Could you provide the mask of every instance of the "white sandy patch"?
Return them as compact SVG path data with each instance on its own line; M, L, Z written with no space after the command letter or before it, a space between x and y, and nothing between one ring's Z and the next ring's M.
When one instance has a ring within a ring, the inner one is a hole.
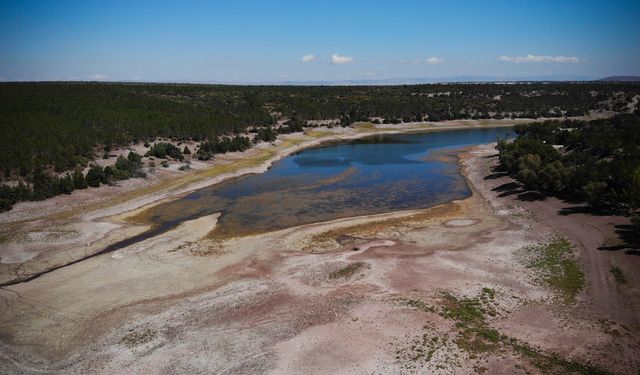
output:
M31 259L42 253L52 250L54 246L81 249L88 253L94 252L94 246L100 239L104 239L110 232L122 227L122 225L110 222L78 222L66 226L51 228L39 231L30 232L25 237L13 242L5 243L0 250L0 263L8 264L15 263L22 263ZM132 231L127 231L126 235L131 235Z
M365 251L369 249L369 248L378 247L386 247L393 246L397 243L395 241L387 240L375 240L377 241L373 241L358 245L355 247L360 251Z
M466 219L453 219L455 220L450 220L445 222L444 225L449 226L456 227L460 227L472 225L478 222L478 220Z
M142 252L152 247L155 251L169 251L177 248L182 245L199 240L206 236L210 231L214 229L220 213L214 214L183 222L174 229L159 235L129 246L125 248L116 251L110 256L115 259L118 259Z

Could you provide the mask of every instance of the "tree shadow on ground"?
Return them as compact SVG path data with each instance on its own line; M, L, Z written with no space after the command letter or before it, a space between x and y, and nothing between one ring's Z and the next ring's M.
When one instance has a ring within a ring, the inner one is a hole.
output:
M598 250L607 251L619 251L624 250L625 253L631 255L636 255L640 256L640 231L636 226L629 224L622 224L618 225L615 225L615 232L618 236L622 243L618 245L606 246L604 245L598 248Z
M484 177L484 180L492 180L497 179L508 176L508 173L506 172L494 171L494 172Z
M558 213L563 216L566 216L574 214L584 214L596 216L611 216L616 215L616 212L612 210L602 209L597 209L585 204L577 204L579 205L570 206L560 209ZM575 204L575 201L570 201L572 202L564 201L568 203Z
M604 245L598 248L598 250L607 251L623 251L627 254L640 256L640 230L636 226L629 224L624 225L615 225L615 231L621 243L615 245ZM522 184L513 180L511 180L491 189L496 192L499 192L498 197L505 197L515 195L518 200L531 202L532 201L544 200L548 197L539 192L524 189ZM562 216L568 216L574 214L582 214L598 216L602 216L619 215L620 213L610 209L602 208L596 209L581 201L567 197L561 197L562 201L568 205L559 210L558 214ZM508 176L508 173L503 172L494 167L491 174L485 177L484 180L493 180Z
M484 177L484 180L491 180L498 179L500 178L509 176L509 173L503 169L500 165L498 165L490 168L492 173Z
M500 192L497 197L505 197L509 196L516 195L516 199L523 201L530 201L545 200L546 196L536 191L528 190L524 189L520 183L513 181L498 186L492 189L493 191Z

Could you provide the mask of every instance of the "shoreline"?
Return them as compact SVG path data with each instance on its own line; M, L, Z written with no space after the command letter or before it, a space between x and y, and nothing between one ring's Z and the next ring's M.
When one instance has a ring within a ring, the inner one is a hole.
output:
M337 143L374 135L424 133L439 131L461 130L472 128L499 128L556 119L543 117L535 119L513 119L449 120L438 122L425 122L375 125L370 123L354 123L353 127L317 128L310 128L301 133L284 136L280 143L294 143L288 148L278 149L279 145L275 145L275 153L258 165L246 168L241 167L231 172L218 173L210 177L198 177L222 165L210 164L208 168L192 172L179 176L162 180L150 186L144 186L125 191L126 194L133 194L127 200L139 199L148 196L162 195L149 202L136 205L135 209L162 199L184 194L234 178L253 173L262 173L278 160L309 148L320 147L325 143ZM43 201L29 202L19 202L14 205L14 209L0 214L0 223L14 224L41 219L66 219L93 211L103 210L111 203L118 205L128 203L113 199L95 204L88 203L80 206L38 216L31 216L24 218L12 219L12 213L19 211L22 205L38 206L62 196L57 196ZM250 154L270 148L273 144L256 145L245 152L231 153L234 157L229 161L233 164L245 160L245 155L250 159L255 158ZM588 121L610 116L614 113L604 113L591 116L566 117L566 119ZM76 191L70 195L87 192L98 192L102 187ZM131 179L124 182L135 184L145 179ZM106 217L124 213L124 210L116 213L100 215ZM228 160L222 154L223 163ZM188 180L184 184L179 180ZM88 218L92 219L97 215L93 215Z
M570 359L591 360L594 353L617 354L621 348L608 341L630 343L634 334L612 335L609 328L597 322L605 318L634 327L614 311L601 313L598 306L612 302L611 298L594 305L593 300L610 294L593 294L591 273L586 269L589 282L574 306L555 303L553 290L536 282L527 267L518 260L519 249L537 243L553 233L549 218L557 214L554 200L539 203L552 208L539 217L527 214L531 203L518 201L515 197L499 197L500 180L485 179L494 159L485 158L493 152L490 145L471 146L459 154L458 163L472 193L470 197L424 209L362 216L300 226L216 243L203 237L206 228L215 224L215 216L202 223L186 222L182 228L142 245L118 250L110 256L96 257L51 274L41 281L18 284L11 288L21 297L9 296L8 309L0 309L0 326L4 331L0 353L18 363L51 363L47 369L103 373L148 371L165 368L173 357L189 363L193 357L206 358L201 364L204 372L219 372L241 368L259 370L267 358L271 371L298 372L302 370L333 372L355 363L367 372L403 372L402 361L393 356L425 333L447 337L456 333L442 316L407 305L401 301L421 301L428 306L438 306L444 291L463 298L472 298L487 287L494 291L499 313L486 319L492 328L535 347ZM486 366L490 373L511 373L515 365L524 361L512 353L492 354L476 359L456 346L439 347L424 370L435 373L473 373L474 364ZM632 347L623 346L625 362L611 361L606 354L598 359L614 369L637 368ZM352 277L336 279L326 276L353 263L365 266ZM130 348L121 343L133 333L155 332L150 339ZM21 362L26 349L42 360ZM444 353L451 352L462 357L451 364ZM51 333L45 337L32 330L21 330L26 326ZM219 332L234 335L233 344L229 343ZM327 342L338 343L337 354ZM315 362L319 355L333 360ZM576 222L575 216L559 220ZM590 249L578 248L580 256Z
M24 223L42 222L44 223L27 229L26 233L37 232L47 233L49 228L64 232L73 232L79 240L64 243L64 257L57 256L57 251L48 251L62 245L59 241L49 239L43 242L27 242L24 246L16 243L5 244L5 250L13 254L19 254L22 248L35 255L28 257L25 262L9 263L0 263L0 268L5 267L0 274L0 285L9 285L31 279L36 275L94 255L109 246L122 240L144 232L149 225L146 221L136 220L136 216L143 215L144 211L153 206L180 198L196 190L249 174L265 172L276 162L293 154L310 148L321 147L328 144L350 141L370 136L411 133L425 133L468 129L510 127L515 126L513 121L501 120L497 123L492 123L480 125L472 120L454 120L452 124L435 126L431 123L422 123L399 129L355 128L340 128L330 132L321 132L316 129L304 133L286 137L274 145L260 145L252 149L254 156L247 158L241 158L236 162L195 172L176 179L161 182L147 188L137 189L109 200L39 217L12 222L8 226L19 232L18 226ZM215 173L218 167L235 168L230 172ZM242 163L258 164L243 168ZM89 237L85 234L87 226L91 228Z
M259 145L245 152L233 156L241 156L230 164L217 165L149 186L132 190L100 202L87 204L70 209L7 223L7 230L14 236L24 230L22 224L45 222L32 227L26 226L26 234L39 230L46 234L51 227L63 232L73 232L79 241L65 243L63 259L56 260L57 251L53 251L54 257L46 256L41 260L43 253L53 253L49 249L58 247L59 241L48 239L44 242L28 242L23 246L14 243L4 244L14 253L19 253L22 248L34 254L22 263L10 263L0 262L0 285L14 284L53 268L57 268L90 256L119 241L144 232L149 225L149 220L140 220L146 210L159 204L176 200L194 191L249 174L263 173L279 160L306 149L378 135L423 133L469 129L511 127L515 125L543 121L547 118L534 119L466 120L380 125L355 123L353 127L327 129L315 128L302 133L283 137L278 143ZM101 230L95 226L91 227L89 243L86 238L86 226L99 222ZM0 222L6 222L12 211L0 215ZM21 276L15 277L8 274Z

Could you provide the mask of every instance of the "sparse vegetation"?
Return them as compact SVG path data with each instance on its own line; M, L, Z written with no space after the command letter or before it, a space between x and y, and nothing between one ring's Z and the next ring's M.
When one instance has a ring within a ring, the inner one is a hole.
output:
M329 274L329 278L332 279L349 278L353 276L358 272L367 266L367 264L363 262L355 262L337 270L333 271Z
M617 285L620 286L627 283L626 277L624 273L620 267L614 266L615 267L611 267L610 272L614 277L614 279Z
M251 147L251 143L248 137L238 136L232 137L234 138L225 137L202 143L196 153L199 160L210 160L215 154L247 150Z
M550 242L525 248L528 266L533 269L539 279L552 287L563 295L566 301L573 301L578 293L584 286L584 274L581 267L573 256L574 249L570 241L565 238L560 236L556 236Z
M504 344L511 348L512 350L528 360L534 367L546 374L559 374L557 375L572 374L607 375L611 373L605 369L591 364L568 360L554 353L547 353L515 339L511 338L504 340Z
M492 301L495 294L492 289L484 288L479 298L467 298L459 299L449 293L443 293L441 304L442 310L441 315L448 319L455 320L458 331L457 345L464 350L474 355L481 353L493 351L498 348L501 336L497 331L489 327L485 319L485 314L496 315L494 307L488 300L487 295ZM485 289L493 291L488 293Z
M448 292L441 293L439 306L433 307L424 301L412 299L402 299L402 302L426 313L438 313L442 316L454 322L456 337L453 341L457 347L467 353L470 359L474 359L493 352L509 352L521 356L528 364L517 365L521 370L532 366L546 374L566 374L570 373L591 374L610 374L607 370L591 364L574 361L563 358L559 355L541 350L521 341L503 334L489 325L487 315L494 315L497 307L495 290L490 288L484 288L476 298L460 298ZM396 359L407 361L414 364L429 362L435 353L449 343L448 336L440 337L426 331L422 336L415 339L410 346L396 352ZM481 373L487 370L476 364L474 371ZM430 331L431 327L425 326L424 329ZM447 363L454 359L447 357Z
M415 369L418 365L423 365L430 362L439 350L446 347L451 344L446 337L441 338L436 334L431 333L431 327L425 325L424 329L426 332L412 340L410 344L403 348L396 351L395 356L396 360L403 362L406 369ZM443 353L448 360L453 360L453 356Z
M151 341L156 337L157 333L153 330L149 328L139 331L132 331L126 335L120 340L122 344L130 348L131 348L147 343Z
M58 176L52 175L45 171L38 169L34 171L30 178L30 184L24 184L21 180L15 187L0 184L0 212L10 210L17 201L38 201L62 194L71 194L74 190L85 189L89 187L97 187L101 184L109 184L114 180L123 180L135 177L146 177L146 173L142 169L142 157L134 152L129 152L127 157L120 155L114 165L103 168L96 164L92 164L86 175L82 173L81 168L76 169L71 173Z
M435 306L430 305L418 299L402 299L403 303L409 306L425 312L435 312L436 310Z
M179 148L170 143L166 142L160 142L152 145L145 155L147 157L151 156L163 159L170 157L176 160L183 160L183 155Z

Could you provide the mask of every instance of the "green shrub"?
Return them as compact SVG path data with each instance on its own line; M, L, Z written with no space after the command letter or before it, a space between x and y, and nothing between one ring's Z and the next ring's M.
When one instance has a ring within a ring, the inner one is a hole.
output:
M100 166L96 164L93 164L87 173L86 178L87 185L91 187L99 187L101 182L105 180L105 176L104 169Z

